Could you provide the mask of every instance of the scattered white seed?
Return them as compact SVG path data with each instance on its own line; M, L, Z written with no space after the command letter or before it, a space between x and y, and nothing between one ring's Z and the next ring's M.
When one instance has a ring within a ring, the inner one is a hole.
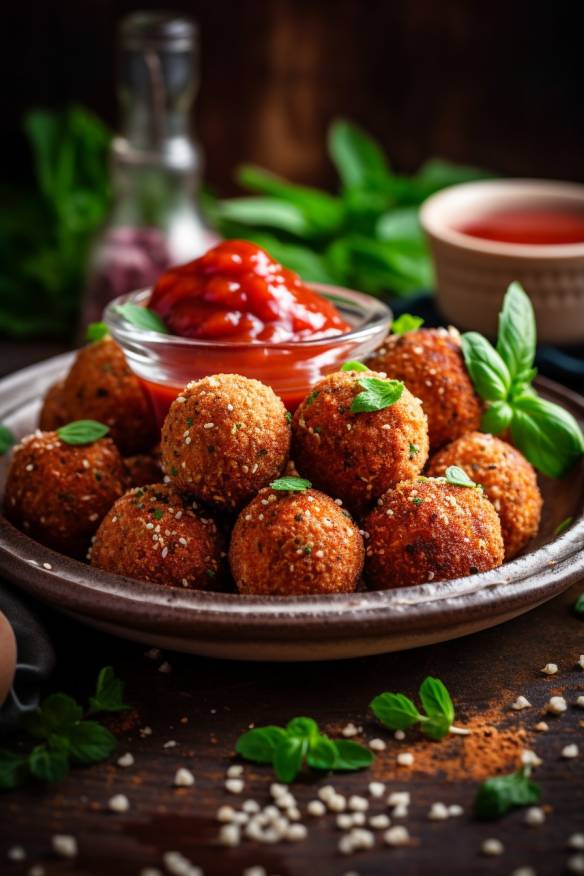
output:
M326 785L321 788L317 792L320 799L326 803L330 798L336 794L335 788L331 785Z
M228 805L223 805L217 810L216 817L217 821L224 823L228 823L232 822L235 812L234 808Z
M70 835L57 834L52 837L51 841L52 847L54 852L61 857L69 859L75 858L78 853L78 846L76 838Z
M384 784L380 782L372 782L368 784L368 789L371 796L375 798L381 798L385 792L386 788Z
M553 663L547 663L541 670L541 672L547 675L554 675L558 672L558 668L557 664Z
M364 812L368 810L369 806L369 801L365 798L358 795L352 795L348 801L348 808L355 812Z
M220 829L219 839L220 843L228 847L235 847L240 844L241 834L240 827L235 824L226 824Z
M375 829L386 829L391 825L391 820L386 814L382 813L377 815L371 816L368 821L369 825Z
M568 745L563 748L561 753L562 757L566 759L571 759L579 757L579 749L577 745L573 743Z
M375 739L370 740L368 744L370 749L377 752L384 751L386 748L386 744L383 739L377 738L373 738Z
M524 818L525 823L530 826L540 826L545 822L546 818L544 810L540 807L536 806L532 806L526 810Z
M522 764L535 767L540 766L543 762L536 753L535 751L526 749L521 752L521 760Z
M117 762L118 766L123 767L129 767L134 765L135 761L133 755L128 752L118 758Z
M409 806L411 801L411 797L410 792L406 791L391 792L387 799L387 805L390 807L405 806Z
M260 807L257 801L252 799L244 801L242 808L243 811L249 814L254 814L260 812Z
M149 725L139 729L140 736L144 738L152 735L152 729Z
M459 817L464 814L464 810L462 806L458 804L452 804L448 806L448 812L451 817Z
M518 711L530 708L532 704L529 701L525 696L519 695L515 701L511 705L511 709Z
M307 829L305 825L301 824L292 824L285 830L284 839L290 842L299 842L305 840L307 836Z
M396 761L399 766L412 766L414 762L414 755L410 752L400 752L397 756Z
M580 668L584 669L584 654L580 654L577 663L577 665L581 667Z
M584 833L576 833L571 835L568 841L568 848L575 850L584 850Z
M182 767L177 770L175 774L173 783L175 787L189 787L195 784L195 777L191 771L183 767Z
M234 764L228 767L226 772L227 778L239 778L243 776L244 769L242 765Z
M319 817L324 815L326 811L326 808L324 804L321 800L311 800L307 805L307 810L308 814L315 817Z
M128 799L125 795L121 794L117 794L110 798L108 802L108 807L110 811L117 813L124 813L128 811L130 807L130 804Z
M343 737L349 738L358 735L360 731L353 723L349 723L341 730Z
M243 876L267 876L267 872L264 867L257 865L245 869L243 872Z
M52 570L52 568L53 568L51 564L47 562L43 562L43 568L47 570Z
M570 857L566 864L567 869L570 873L579 874L584 874L584 854L577 854L577 855Z
M31 867L28 871L28 876L45 876L46 871L44 867L40 864L36 864ZM156 876L161 876L161 874L157 873Z
M409 843L410 839L409 831L403 825L398 825L389 828L384 835L384 840L387 845L396 847L406 845Z
M428 820L441 821L449 819L449 812L448 808L444 803L440 802L436 802L432 804L430 809L428 813Z
M144 654L145 657L151 660L155 660L159 659L161 653L159 648L152 648L147 651ZM147 528L153 527L153 524L148 524Z
M169 673L172 671L172 667L170 663L167 661L165 661L159 666L158 671L164 674ZM164 550L163 552L163 557L164 555Z
M512 872L511 876L536 876L536 871L531 867L528 866L524 867L520 867L516 869Z
M539 722L535 725L535 730L539 732L546 732L549 730L549 726L546 722L543 721Z
M163 748L166 749L171 749L177 746L177 742L174 740L169 740L163 744Z
M239 794L243 791L244 787L244 782L240 779L229 779L225 781L225 789L229 792L235 794Z
M327 805L329 810L333 812L343 812L346 808L346 800L344 796L340 794L335 794L331 796L325 801Z
M495 838L490 838L483 841L481 845L481 851L484 856L498 856L504 853L504 847L501 841Z
M561 714L567 710L567 704L565 698L561 696L552 696L547 704L546 703L545 710L546 712L554 714Z
M8 851L7 856L10 861L15 862L23 862L26 858L26 854L25 849L21 846L12 846Z
M399 729L394 732L394 738L399 741L403 741L406 737L406 735L404 731L400 729Z
M580 695L579 697L578 695L576 702L576 706L584 709L584 695Z

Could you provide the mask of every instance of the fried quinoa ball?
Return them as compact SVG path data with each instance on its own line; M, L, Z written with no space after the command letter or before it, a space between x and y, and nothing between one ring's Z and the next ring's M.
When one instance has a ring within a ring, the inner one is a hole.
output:
M61 441L56 432L38 432L24 439L14 450L8 475L4 499L5 514L16 526L41 543L71 556L84 557L92 536L115 501L124 493L126 472L118 450L111 439L104 438L87 445L71 445Z
M223 539L220 535L215 521L194 509L193 503L166 484L155 484L131 490L116 502L100 526L91 549L91 564L104 570L148 582L167 586L200 590L213 588L220 579L225 556Z
M543 501L538 485L535 470L519 451L506 442L489 434L474 432L463 436L445 447L430 460L428 474L432 476L443 476L450 465L459 465L477 483L481 484L487 496L493 504L500 518L505 550L505 559L508 560L515 556L538 531Z
M442 478L438 479L420 477L399 484L383 496L364 522L364 528L368 534L366 564L367 581L371 589L388 589L420 584L428 581L451 579L489 570L502 564L504 556L504 549L499 518L492 504L479 487L464 487L452 485Z
M50 386L45 396L39 418L39 428L43 431L53 431L70 422L72 419L68 412L67 398L64 387L64 380L60 380Z
M335 497L339 497L355 515L361 514L380 496L399 481L413 477L420 473L428 457L428 435L426 418L420 403L405 387L399 401L378 411L352 414L351 407L354 398L364 390L358 379L365 377L384 379L384 375L368 372L338 371L321 380L296 411L293 421L293 457L299 471L318 488Z
M162 464L164 472L179 491L186 492L220 510L236 511L263 487L279 476L287 463L290 444L289 417L282 402L271 388L256 380L233 374L217 374L190 383L172 404L162 429Z
M297 595L342 593L354 591L363 567L364 555L363 540L356 526L344 511L329 497L313 489L300 492L279 491L265 488L241 511L232 534L229 557L232 572L238 591L243 594L288 596Z
M65 380L66 401L71 419L94 419L109 426L111 437L124 455L131 455L149 450L156 443L156 426L150 404L138 379L130 370L122 350L110 337L86 345L79 351L68 375Z
M463 360L458 333L454 330L439 329L420 329L400 335L388 335L383 345L367 361L367 365L372 369L386 373L389 378L402 380L413 394L422 401L428 420L430 447L434 450L465 433L479 428L481 417L481 402L474 389Z

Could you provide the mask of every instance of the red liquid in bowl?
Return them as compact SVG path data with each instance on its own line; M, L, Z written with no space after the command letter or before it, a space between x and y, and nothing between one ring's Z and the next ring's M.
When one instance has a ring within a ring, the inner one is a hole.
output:
M560 208L529 208L494 211L457 227L458 231L473 237L498 242L537 245L556 245L584 243L584 210Z

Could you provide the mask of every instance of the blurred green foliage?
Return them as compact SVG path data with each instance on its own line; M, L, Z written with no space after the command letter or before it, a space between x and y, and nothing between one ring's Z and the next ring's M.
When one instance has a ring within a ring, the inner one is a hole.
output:
M109 175L107 159L111 135L101 121L81 107L73 107L61 112L33 111L26 116L24 127L31 148L33 188L25 192L5 186L0 191L0 335L18 338L35 337L63 337L73 329L81 298L89 248L93 234L103 221L110 201Z

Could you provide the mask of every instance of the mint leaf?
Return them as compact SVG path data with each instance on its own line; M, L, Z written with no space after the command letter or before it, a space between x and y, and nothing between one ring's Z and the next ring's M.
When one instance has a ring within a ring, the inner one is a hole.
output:
M306 759L309 766L316 769L329 770L333 769L337 760L337 748L334 742L324 735L319 734L310 741Z
M43 746L37 746L29 755L29 762L30 772L37 778L50 783L62 780L69 773L69 761L67 753L62 750L50 750Z
M284 476L270 483L270 487L275 490L280 491L301 492L308 489L312 486L309 480L294 476Z
M370 370L364 363L357 361L347 361L342 365L340 370L342 371L365 372Z
M312 718L298 717L291 720L287 725L286 729L288 734L309 740L317 737L319 733L318 725Z
M117 744L116 739L109 730L97 722L91 721L81 721L70 729L68 740L69 744L69 752L72 759L85 764L100 762L109 758L115 750Z
M353 398L351 408L352 413L374 412L385 409L398 401L402 396L405 386L402 381L370 377L372 378L358 378L358 384L365 390Z
M397 319L392 322L391 331L393 334L400 335L416 330L422 326L424 322L423 318L407 313L402 313Z
M112 667L103 667L98 676L95 696L90 697L90 713L103 712L115 712L125 710L130 707L123 702L124 683L116 676Z
M375 697L370 704L370 708L378 719L385 725L391 729L405 729L412 726L420 721L421 716L412 700L402 694L386 692Z
M61 693L50 694L44 701L39 708L23 716L21 723L24 729L35 738L47 739L53 734L67 734L70 727L83 718L83 709L70 697Z
M419 690L419 694L421 701L426 713L429 717L444 717L450 726L454 722L455 712L453 703L447 688L441 680L433 677L427 677L423 682Z
M92 322L87 328L85 337L87 342L96 342L108 336L109 332L107 325L103 322Z
M0 425L0 456L6 454L16 442L16 438L15 437L9 428L3 425Z
M142 330L166 334L170 334L165 324L158 314L146 307L140 306L129 302L124 304L115 306L115 311L128 322L137 328Z
M445 474L446 479L449 484L464 487L477 488L478 486L475 482L470 479L464 470L460 466L452 465L447 467Z
M513 417L511 425L511 433L514 443L534 467L542 473L551 477L558 478L566 474L584 453L584 439L579 425L570 413L557 405L533 395L524 393L513 401Z
M302 763L307 747L307 740L292 736L286 736L277 746L274 755L273 763L276 774L280 781L287 783L293 782L301 768Z
M475 332L468 332L463 334L461 340L462 350L466 366L477 393L483 400L492 402L506 400L511 386L511 378L508 368L498 352L493 347L483 336Z
M536 325L533 307L530 300L519 283L515 282L510 284L504 298L502 311L499 316L499 325L496 349L507 366L512 382L517 385L531 382L534 376L533 365L536 347Z
M340 771L350 771L363 769L369 766L372 762L374 758L373 753L362 745L351 740L343 740L341 739L334 742L337 755L332 769Z
M383 151L373 138L366 134L357 126L345 120L336 120L330 127L328 141L329 152L345 188L366 191L374 190L386 187L390 178L390 173Z
M241 735L238 739L236 745L236 752L243 757L254 762L265 763L273 763L276 747L285 740L287 735L285 730L277 726L268 726L252 729Z
M86 445L91 444L104 437L109 431L109 427L99 422L92 420L77 420L59 428L55 431L62 442L71 445Z
M531 805L538 802L541 794L539 786L530 780L525 769L508 775L494 777L486 780L480 787L475 798L474 807L476 815L480 818L490 819L500 817L513 808Z
M11 752L7 750L0 750L0 790L10 790L24 784L29 776L29 772L28 757L20 754Z

